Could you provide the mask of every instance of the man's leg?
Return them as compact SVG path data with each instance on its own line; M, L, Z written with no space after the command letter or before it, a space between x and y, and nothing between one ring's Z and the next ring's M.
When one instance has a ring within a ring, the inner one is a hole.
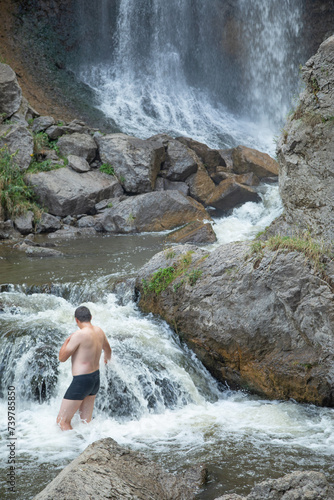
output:
M63 399L61 405L57 419L57 422L62 430L68 430L72 429L71 422L72 418L83 402L82 400L73 400Z
M80 418L88 423L91 421L92 417L93 409L96 396L92 396L87 396L81 403L79 410Z

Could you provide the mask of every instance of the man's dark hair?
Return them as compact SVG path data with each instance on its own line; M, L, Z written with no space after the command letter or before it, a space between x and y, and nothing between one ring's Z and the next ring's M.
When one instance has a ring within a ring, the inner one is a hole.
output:
M85 306L80 306L75 310L75 314L74 315L76 319L81 322L90 322L92 318L92 316L89 309Z

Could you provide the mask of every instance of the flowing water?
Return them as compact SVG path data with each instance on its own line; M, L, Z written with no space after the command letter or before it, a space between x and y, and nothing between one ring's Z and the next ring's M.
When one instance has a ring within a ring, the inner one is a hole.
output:
M0 451L3 462L0 490L0 498L30 499L91 442L104 437L112 437L119 443L143 452L171 471L181 471L196 463L206 463L209 469L209 484L198 493L198 498L211 500L228 491L247 493L256 481L278 477L292 470L323 470L329 479L334 476L334 410L289 402L266 400L219 386L197 359L163 321L139 311L129 293L124 292L121 298L111 291L111 284L121 276L131 276L152 255L165 247L165 233L133 236L108 236L82 240L56 241L65 256L60 259L30 259L3 248L0 257L0 281L1 285L0 306L0 392ZM66 336L74 330L73 310L82 302L91 309L94 322L105 330L113 350L113 358L109 367L101 366L102 384L96 402L93 421L88 425L74 417L72 431L62 433L55 422L62 397L71 380L70 362L59 364L57 358L59 349ZM212 250L216 245L237 239L249 239L256 232L264 228L281 210L277 186L266 186L261 204L249 203L235 210L229 217L214 222L219 242L206 248ZM16 407L16 494L6 491L8 470L7 387L15 387Z

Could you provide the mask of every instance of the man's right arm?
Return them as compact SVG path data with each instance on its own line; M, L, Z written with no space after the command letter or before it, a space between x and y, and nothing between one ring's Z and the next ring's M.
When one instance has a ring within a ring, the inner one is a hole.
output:
M61 362L65 362L76 350L79 347L80 343L80 335L79 331L72 333L65 341L62 346L59 352L59 361Z

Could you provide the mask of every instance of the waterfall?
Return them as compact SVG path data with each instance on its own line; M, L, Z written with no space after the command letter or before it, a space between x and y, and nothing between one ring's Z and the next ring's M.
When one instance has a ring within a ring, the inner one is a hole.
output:
M150 0L99 0L94 3L94 10L89 0L79 0L78 6L81 34L81 48L75 70L80 79L95 90L101 108L107 116L111 117L124 132L143 137L163 132L173 135L188 135L213 147L230 147L240 143L265 149L273 149L272 139L291 105L291 99L298 86L298 67L304 60L304 45L299 41L302 25L302 0L237 0L233 2L225 0Z

